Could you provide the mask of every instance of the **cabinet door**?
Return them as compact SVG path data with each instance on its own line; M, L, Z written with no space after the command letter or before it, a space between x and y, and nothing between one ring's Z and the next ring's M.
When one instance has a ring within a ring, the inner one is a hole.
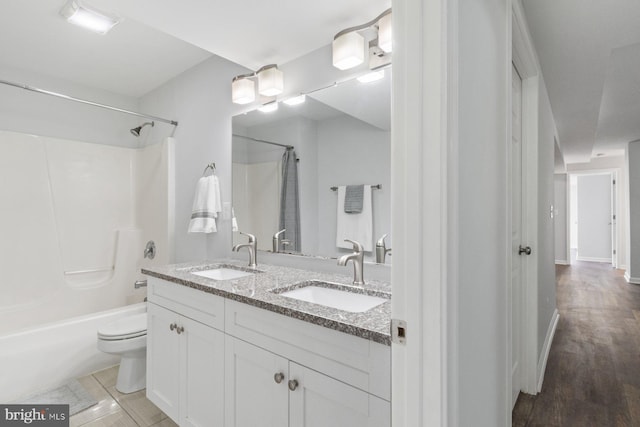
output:
M180 321L181 333L182 360L181 365L181 426L196 427L223 427L224 419L224 334L217 330L190 319L182 317Z
M225 427L283 427L288 425L288 360L255 346L227 335L225 343ZM282 374L282 378L278 384L275 374Z
M298 384L297 388L289 393L290 411L290 426L303 427L390 427L390 403L346 384L307 368L291 362L289 368L291 380L296 380Z
M173 312L149 302L147 314L148 319L147 334L147 397L166 414L177 423L179 416L180 364L180 336L176 333L175 328L171 331L170 326L179 324L180 316Z

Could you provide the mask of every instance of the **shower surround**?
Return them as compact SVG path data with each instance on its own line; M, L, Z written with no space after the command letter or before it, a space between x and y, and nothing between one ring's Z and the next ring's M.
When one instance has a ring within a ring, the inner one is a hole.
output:
M173 140L169 138L161 143L138 149L125 148L4 131L0 131L0 168L3 178L0 182L0 206L3 220L0 224L0 341L5 349L18 337L25 352L47 353L47 349L36 341L26 345L30 332L49 324L118 308L144 300L145 290L134 290L133 282L142 278L140 267L170 262L169 226L172 222L173 156ZM23 369L12 362L21 360L19 348L10 352L0 351L1 370ZM158 249L156 258L152 261L143 259L144 245L149 240L154 240ZM76 365L82 368L86 361L78 360Z

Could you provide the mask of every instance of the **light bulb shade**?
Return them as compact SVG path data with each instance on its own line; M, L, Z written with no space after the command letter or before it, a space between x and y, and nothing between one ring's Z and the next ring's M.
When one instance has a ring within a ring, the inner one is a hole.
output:
M77 0L69 0L63 7L60 12L60 13L68 22L101 34L105 34L113 28L119 21L118 17L111 16L85 6Z
M305 94L301 94L301 95L289 98L283 101L286 104L292 106L298 105L304 103L306 100L306 96Z
M333 47L333 65L340 70L346 70L358 66L364 62L364 38L357 32L353 31L342 35L334 39L332 47Z
M390 13L381 18L378 23L378 45L384 52L388 53L392 52L392 14Z
M258 81L259 93L264 96L269 97L278 95L282 93L284 88L283 77L283 73L277 67L273 66L262 70L257 73Z
M247 104L253 102L255 99L255 85L254 81L248 78L241 78L233 81L232 84L232 99L233 103L240 104Z

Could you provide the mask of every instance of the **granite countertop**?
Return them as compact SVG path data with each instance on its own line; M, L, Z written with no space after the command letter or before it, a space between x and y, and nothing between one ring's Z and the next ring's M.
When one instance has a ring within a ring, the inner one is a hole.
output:
M390 334L391 304L390 300L363 313L354 313L298 300L280 295L280 293L300 286L301 282L327 282L346 287L357 293L363 293L386 298L391 297L391 287L388 283L367 280L365 267L365 286L352 286L352 275L353 269L350 263L345 270L346 275L324 273L265 264L259 264L256 270L246 267L246 263L236 260L226 259L224 260L186 263L143 268L142 273L154 277L244 303L274 312L387 345L391 343ZM255 273L249 276L228 280L214 280L191 273L220 267Z

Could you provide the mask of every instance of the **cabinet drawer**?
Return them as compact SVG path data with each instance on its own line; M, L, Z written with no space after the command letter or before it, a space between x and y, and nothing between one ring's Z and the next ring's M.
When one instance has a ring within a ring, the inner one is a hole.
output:
M225 307L224 298L198 290L156 278L148 277L148 301L169 309L194 320L223 331L224 329L224 309Z
M270 351L386 400L390 401L390 347L371 341L275 313L226 299L225 316L226 333Z

